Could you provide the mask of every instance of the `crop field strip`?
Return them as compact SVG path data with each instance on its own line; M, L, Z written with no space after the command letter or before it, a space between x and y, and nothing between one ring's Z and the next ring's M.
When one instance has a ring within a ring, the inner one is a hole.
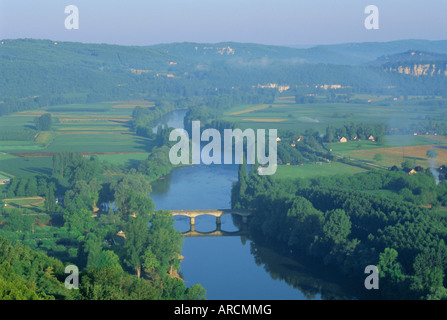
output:
M103 103L80 105L65 105L49 107L39 111L34 110L21 112L0 118L0 131L10 132L14 130L28 130L34 128L34 119L50 111L54 119L53 130L49 132L42 132L34 134L34 139L13 141L0 141L0 169L9 176L45 173L50 173L51 167L51 157L53 153L68 151L78 152L88 155L96 155L108 162L118 165L146 159L148 155L147 150L152 147L154 141L134 135L130 126L132 110L138 105L144 108L154 107L154 103L146 101L114 101Z
M307 164L300 166L296 166L278 165L277 172L273 175L273 179L292 179L303 178L318 177L332 175L342 174L346 175L350 175L367 171L361 168L338 162L333 162L331 163L311 164Z
M434 160L434 164L438 166L447 162L447 145L422 145L420 146L398 147L371 149L366 149L350 152L349 156L356 158L369 160L373 161L374 155L378 154L382 155L383 159L380 163L387 165L395 165L399 166L405 160L415 160L416 164L425 167L429 166L430 159L426 156L427 151L433 149L438 152L438 157Z
M40 132L33 141L0 141L0 151L18 155L29 153L29 158L35 158L37 154L53 153L70 150L77 152L115 155L122 154L143 154L151 142L144 138L134 136L129 125L133 108L137 106L145 107L154 107L153 103L145 101L116 101L94 104L53 106L40 111L25 111L0 119L0 130L10 130L33 126L34 118L47 112L51 112L54 118L59 119L53 124L54 132ZM298 129L305 130L309 128L323 130L329 123L335 127L350 122L379 122L390 117L397 118L406 113L400 121L409 121L415 117L414 107L393 107L364 104L352 104L330 103L296 104L292 96L278 97L273 104L249 105L242 105L231 109L224 118L238 123L242 129L250 128L257 129ZM426 137L417 137L415 141L409 143L403 139L388 143L380 147L374 143L370 145L365 141L355 145L332 145L334 152L370 161L376 153L382 153L384 165L402 161L402 153L410 157L413 152L420 161L427 161L423 154L431 145L443 143L447 144L446 138L428 136ZM426 146L417 148L403 150L402 147L409 147L414 144ZM365 97L378 101L387 97ZM439 156L444 159L445 149L440 149ZM22 169L31 170L28 163ZM111 158L114 163L121 160ZM131 160L124 156L123 161ZM7 159L0 156L0 161Z
M442 108L432 110L428 112L423 106L409 105L383 105L372 103L329 103L317 102L309 104L297 104L288 97L279 97L272 105L244 105L233 108L227 112L224 118L226 120L238 123L241 129L251 128L256 129L263 128L255 123L269 122L272 119L282 119L281 124L276 129L296 129L298 125L303 131L311 128L323 132L328 125L338 127L350 122L375 123L382 123L391 127L402 125L407 126L413 123L426 122L425 116L429 115L434 118L439 118L442 112ZM371 97L378 101L384 100L388 97L382 96L377 97ZM424 117L421 119L421 111L424 111ZM273 129L273 126L269 126L264 129ZM290 103L284 103L286 99Z

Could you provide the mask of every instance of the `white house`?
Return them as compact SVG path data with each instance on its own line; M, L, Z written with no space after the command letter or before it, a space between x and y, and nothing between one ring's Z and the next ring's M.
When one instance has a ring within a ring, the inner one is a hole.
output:
M0 185L6 185L10 183L10 179L8 178L6 179L0 179Z

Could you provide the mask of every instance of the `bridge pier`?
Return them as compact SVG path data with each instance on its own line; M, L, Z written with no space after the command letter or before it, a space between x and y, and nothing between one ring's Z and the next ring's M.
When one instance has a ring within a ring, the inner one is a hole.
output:
M221 216L216 216L216 226L218 231L222 230L221 229Z
M190 217L190 225L193 226L195 225L195 217L191 216Z

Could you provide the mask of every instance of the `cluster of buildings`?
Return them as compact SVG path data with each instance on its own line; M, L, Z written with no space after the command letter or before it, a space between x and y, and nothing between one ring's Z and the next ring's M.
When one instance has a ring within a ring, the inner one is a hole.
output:
M271 83L264 85L258 84L257 88L262 88L279 89L277 90L281 93L289 90L290 88L290 86L288 85L279 85L275 83Z
M338 141L341 143L345 143L349 141L348 140L346 137L338 137ZM374 136L370 135L368 138L368 140L374 142L376 141ZM353 140L357 140L358 139L357 136L353 138Z
M0 185L6 185L10 183L10 179L8 178L0 178Z

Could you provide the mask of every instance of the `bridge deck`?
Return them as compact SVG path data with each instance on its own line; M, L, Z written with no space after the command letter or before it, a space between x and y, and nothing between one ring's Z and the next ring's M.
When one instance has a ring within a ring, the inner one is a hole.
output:
M231 232L219 230L217 230L210 232L202 232L189 230L189 231L182 233L184 237L226 237L245 236L248 234L244 230L240 230Z
M204 209L202 210L170 210L173 216L181 215L188 216L194 216L196 217L202 215L209 215L220 216L224 214L236 214L242 216L247 216L251 215L251 211L250 210L246 210L224 209Z

